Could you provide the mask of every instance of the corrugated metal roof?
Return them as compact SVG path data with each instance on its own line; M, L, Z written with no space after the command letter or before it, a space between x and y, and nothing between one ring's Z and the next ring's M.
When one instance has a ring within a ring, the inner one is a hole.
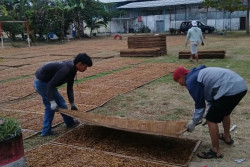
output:
M134 2L118 7L120 9L125 8L129 9L127 8L148 8L153 7L170 6L180 5L195 4L201 3L205 0L158 0L154 1L138 2Z
M105 3L111 3L122 2L126 2L131 0L99 0L100 2Z
M113 18L110 20L129 20L137 18L138 17L130 17L126 18Z

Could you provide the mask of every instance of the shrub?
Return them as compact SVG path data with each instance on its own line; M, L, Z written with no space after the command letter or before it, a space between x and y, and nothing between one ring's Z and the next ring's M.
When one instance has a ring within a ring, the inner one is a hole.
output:
M143 26L137 31L140 33L150 33L151 32L151 28L150 30L148 26Z
M20 123L15 120L16 119L8 118L0 118L0 141L6 140L6 139L14 137L21 134L21 128Z
M171 34L176 34L176 29L172 28L169 28L170 35Z

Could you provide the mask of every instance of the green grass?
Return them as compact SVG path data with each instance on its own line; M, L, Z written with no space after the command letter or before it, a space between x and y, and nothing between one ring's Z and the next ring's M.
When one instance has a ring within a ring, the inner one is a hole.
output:
M243 115L245 119L249 120L250 118L250 113L248 112L243 112L242 115L242 117Z
M214 66L214 67L218 67L227 68L232 70L236 72L244 78L248 78L250 75L250 68L249 63L250 65L250 60L238 60L228 59L225 59L221 60L215 60L207 61L205 65L209 67Z
M174 83L173 79L172 74L169 74L156 80L151 83L162 83L173 82Z
M157 120L162 121L167 121L180 120L180 117L176 114L172 113L173 114L168 115L170 114L161 115L159 118L159 116L155 118L157 118Z
M222 36L224 38L240 38L248 36L250 37L250 34L246 34L246 33L245 29L244 31L227 31L226 35Z
M32 74L30 75L26 75L18 77L10 78L11 79L1 80L0 83L2 83L9 82L22 79L29 78L35 76Z

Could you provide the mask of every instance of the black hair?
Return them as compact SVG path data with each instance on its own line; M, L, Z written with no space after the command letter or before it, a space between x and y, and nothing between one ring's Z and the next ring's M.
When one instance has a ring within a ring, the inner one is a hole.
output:
M90 67L94 64L93 63L90 57L85 53L80 53L75 57L74 61L74 65L75 65L80 62L83 64L87 64L89 68Z

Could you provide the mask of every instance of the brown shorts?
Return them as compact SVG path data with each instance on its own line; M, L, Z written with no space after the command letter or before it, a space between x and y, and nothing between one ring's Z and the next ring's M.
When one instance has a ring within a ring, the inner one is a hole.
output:
M230 115L233 110L238 104L245 95L246 95L247 91L247 90L238 94L230 96L223 96L217 100L212 101L211 104L210 109L209 107L208 112L206 116L206 120L211 121L209 122L220 123L223 119L224 117Z

